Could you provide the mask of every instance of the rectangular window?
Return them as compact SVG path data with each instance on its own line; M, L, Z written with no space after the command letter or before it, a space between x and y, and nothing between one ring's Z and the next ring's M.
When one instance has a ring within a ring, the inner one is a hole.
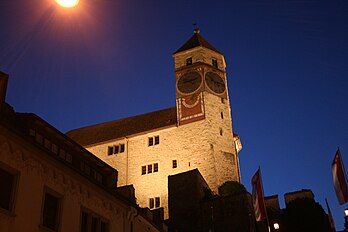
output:
M72 155L68 153L66 153L66 160L68 163L72 163Z
M154 166L154 172L158 172L158 163L155 163Z
M141 171L142 169L142 175L145 175L146 173L146 166L142 166Z
M36 142L40 143L41 145L43 142L43 138L41 134L37 133L36 132L35 138Z
M108 148L108 154L109 156L113 154L113 148L114 147L110 146Z
M151 138L148 138L148 146L153 146L153 137L149 137Z
M152 164L150 165L148 165L148 173L152 173Z
M223 113L222 111L221 113L221 119L223 119L224 118Z
M186 66L192 65L192 57L188 58L186 60Z
M216 59L212 59L212 65L216 68L218 68L218 63Z
M172 168L177 168L177 160L173 160L172 163Z
M121 144L120 147L120 153L123 153L125 150L125 144Z
M119 146L118 145L114 147L114 151L115 149L114 153L117 154L119 153Z
M8 211L12 211L13 209L13 204L15 192L16 184L16 179L17 179L16 175L11 173L4 169L0 168L0 181L1 185L0 198L0 208L4 209Z
M152 209L154 208L154 198L150 198L149 201L149 208Z
M159 136L155 136L155 145L159 144L160 140L159 141Z
M86 209L82 209L80 220L80 231L83 232L108 232L109 230L109 223L104 219L98 215Z
M45 148L49 149L50 151L51 149L51 145L52 145L50 140L49 140L45 138L44 140L44 144Z
M155 200L155 208L159 208L160 206L160 197L156 197Z
M54 231L58 231L59 219L59 218L60 198L53 194L46 192L45 191L44 197L44 201L42 215L42 225L45 227Z
M58 146L56 144L52 143L51 151L55 154L57 155L58 153Z

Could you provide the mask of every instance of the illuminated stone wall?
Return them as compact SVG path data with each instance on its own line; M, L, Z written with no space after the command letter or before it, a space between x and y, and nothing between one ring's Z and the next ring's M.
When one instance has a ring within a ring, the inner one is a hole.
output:
M42 216L44 191L48 190L58 195L61 199L59 218L59 227L57 231L80 231L81 215L81 207L87 209L96 214L104 220L109 223L109 231L130 231L131 223L134 231L159 231L153 225L137 212L136 208L114 197L102 188L97 186L70 168L55 160L40 149L23 140L0 125L0 168L3 170L9 170L17 174L17 183L14 189L13 207L8 211L0 208L0 231L52 231L42 226Z
M226 181L240 181L239 167L236 148L233 136L231 112L227 88L227 83L226 76L224 76L226 84L226 93L223 94L223 98L203 90L204 113L205 115L203 120L192 122L184 125L162 128L156 131L150 131L120 139L92 145L85 147L91 152L103 160L111 166L117 169L119 174L118 185L124 185L133 184L135 188L137 200L141 207L149 207L149 198L161 197L161 207L164 207L165 217L168 217L168 176L183 172L197 168L212 190L217 193L218 187ZM176 70L184 69L186 59L191 56L194 62L202 62L211 65L212 58L217 59L219 70L224 72L226 65L223 55L207 49L199 47L174 55L175 65ZM108 155L108 147L119 144L125 143L125 152L113 155ZM141 168L145 165L154 164L158 162L159 172L142 175ZM148 137L160 136L160 144L153 146L148 146ZM173 169L172 165L173 160L177 160L178 167Z

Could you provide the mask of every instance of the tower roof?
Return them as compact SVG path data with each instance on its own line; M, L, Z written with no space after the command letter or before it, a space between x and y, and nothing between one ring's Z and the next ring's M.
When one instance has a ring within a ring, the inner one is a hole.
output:
M193 36L182 46L175 52L174 53L174 54L191 49L197 47L202 47L207 48L220 54L223 54L220 52L213 46L208 42L200 35L200 30L195 28Z

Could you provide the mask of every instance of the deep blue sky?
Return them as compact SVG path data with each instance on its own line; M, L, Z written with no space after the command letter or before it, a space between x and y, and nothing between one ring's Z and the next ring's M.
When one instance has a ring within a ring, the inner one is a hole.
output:
M251 191L250 179L260 164L263 176L265 195L279 194L283 206L283 193L303 189L313 189L317 201L326 209L323 198L327 197L333 212L337 229L343 228L343 209L348 206L339 206L334 192L331 173L331 164L336 148L340 146L345 166L348 166L348 0L323 1L284 1L280 0L250 1L205 1L180 0L176 1L140 0L82 0L78 7L68 10L57 7L53 0L0 0L0 69L10 75L7 100L18 112L34 112L60 130L65 132L71 129L175 106L174 64L171 55L178 48L192 35L192 22L197 22L203 36L226 56L228 79L234 129L242 139L243 151L239 154L243 184Z

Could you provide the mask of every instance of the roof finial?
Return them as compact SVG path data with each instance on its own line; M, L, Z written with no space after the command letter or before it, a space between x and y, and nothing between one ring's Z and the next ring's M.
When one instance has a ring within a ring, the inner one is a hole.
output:
M194 26L194 34L199 34L200 33L200 29L197 27L197 23L193 23L192 25Z

